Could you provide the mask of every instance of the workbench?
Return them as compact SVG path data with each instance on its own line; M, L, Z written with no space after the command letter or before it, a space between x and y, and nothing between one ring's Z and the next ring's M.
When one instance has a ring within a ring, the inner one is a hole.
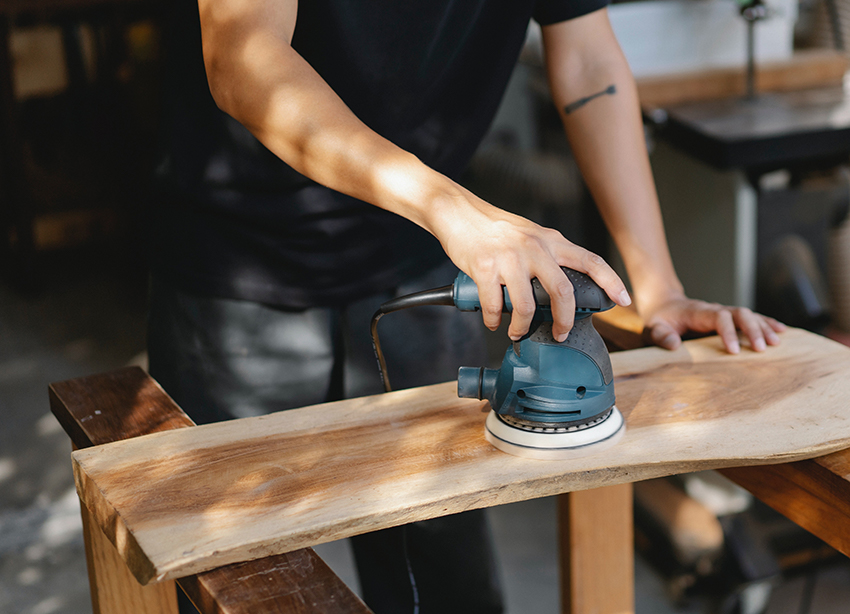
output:
M51 385L51 408L78 448L92 448L75 453L77 487L86 503L83 512L94 612L176 612L173 577L203 612L368 612L310 549L298 546L470 508L559 493L563 610L567 612L626 612L634 609L631 482L690 469L717 467L753 494L847 555L850 549L850 415L850 349L796 329L784 336L784 344L761 355L726 356L718 338L691 341L674 354L655 348L612 355L619 403L629 429L619 454L604 462L590 458L570 466L506 457L478 439L479 401L452 399L450 384L344 402L325 409L352 437L383 437L364 425L381 415L397 430L395 463L411 461L418 468L400 483L419 485L402 494L403 504L379 509L374 501L385 498L395 479L391 465L377 478L357 469L364 460L350 461L351 472L316 481L315 467L335 462L332 454L350 454L343 439L323 448L297 430L316 426L309 408L267 417L262 423L238 422L187 429L192 422L143 371L135 368ZM294 514L292 523L267 524L274 534L243 547L241 511L252 506L245 496L264 488L262 508L244 517L267 523L269 510L311 480L322 487L315 497L291 499L279 509ZM181 479L210 500L205 513L182 525L174 511L177 499L150 497L150 483L162 478L179 493ZM224 476L219 453L223 444L231 455L242 446L241 428L248 428L250 444L239 457L258 457L226 479L228 498L193 465ZM599 322L601 333L616 347L634 347L644 342L639 327ZM333 484L336 479L354 486L373 478L383 496L371 497ZM187 549L178 543L194 524L209 530L210 538ZM757 446L743 443L761 423L765 435ZM317 512L321 518L312 531L297 521ZM235 516L225 531L215 527L217 520ZM340 506L332 498L348 491L349 504ZM299 480L287 483L290 458ZM776 421L790 406L803 412ZM671 440L677 453L658 457ZM144 581L161 580L142 587L128 569ZM158 534L173 521L177 530ZM269 445L256 455L248 449ZM320 454L322 463L304 461ZM444 442L433 452L435 438ZM454 436L447 442L444 427Z
M675 104L646 114L660 120L651 161L673 261L689 296L722 303L757 308L757 266L769 246L764 234L774 235L778 229L786 234L799 232L799 219L771 220L763 218L788 214L772 205L777 189L765 186L760 179L774 172L833 168L850 160L850 98L841 85L794 91L761 93L751 100L739 95L722 99ZM809 243L824 244L827 238L824 232ZM821 213L825 227L834 211Z

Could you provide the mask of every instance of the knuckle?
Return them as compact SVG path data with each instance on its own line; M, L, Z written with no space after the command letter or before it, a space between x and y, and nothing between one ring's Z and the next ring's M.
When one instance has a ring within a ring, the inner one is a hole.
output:
M481 308L482 314L486 317L492 319L500 316L502 310L500 306L497 306L490 304L486 305L482 305Z
M565 238L561 232L556 229L550 228L544 228L544 235L547 239L557 241L565 241L569 243L569 241Z
M558 282L552 289L550 293L551 298L563 300L568 300L573 297L574 290L572 284L565 277L563 280Z
M524 299L519 301L513 305L513 309L514 313L520 316L524 317L529 318L534 315L536 308L536 303L532 300Z
M588 268L599 269L597 268L607 267L607 263L602 257L597 254L587 251L583 260Z
M493 279L495 277L497 269L497 264L495 258L483 258L478 261L475 267L475 271L478 279L487 280Z

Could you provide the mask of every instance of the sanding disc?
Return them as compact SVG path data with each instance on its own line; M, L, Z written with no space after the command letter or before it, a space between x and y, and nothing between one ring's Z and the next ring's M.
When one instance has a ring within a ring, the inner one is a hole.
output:
M625 431L625 421L615 405L608 417L597 425L578 430L568 431L542 432L524 430L505 424L492 409L485 422L485 437L493 446L502 451L519 457L546 460L559 460L582 457L613 446L621 439Z

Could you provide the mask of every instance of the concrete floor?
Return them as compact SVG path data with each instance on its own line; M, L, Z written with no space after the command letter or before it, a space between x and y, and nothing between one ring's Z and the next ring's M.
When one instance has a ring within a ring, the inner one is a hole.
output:
M108 252L83 255L58 255L44 261L41 294L27 298L0 282L0 415L4 419L0 434L0 614L80 614L91 611L78 510L69 463L69 441L48 410L47 383L117 368L137 359L144 348L145 278L138 272L128 275L125 260ZM493 508L491 517L510 614L544 614L558 611L554 500L546 499ZM662 580L646 563L637 559L637 613L642 614L709 614L708 599L697 599L677 610L668 600ZM850 564L841 562L817 571L811 614L830 614L850 611ZM771 593L767 614L798 614L804 589L803 577L776 583ZM346 543L338 542L316 548L346 582L356 587L356 579Z

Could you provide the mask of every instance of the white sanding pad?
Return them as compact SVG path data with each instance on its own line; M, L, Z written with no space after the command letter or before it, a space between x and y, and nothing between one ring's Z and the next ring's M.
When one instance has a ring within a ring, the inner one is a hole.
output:
M485 422L485 436L488 442L501 451L520 457L544 460L561 460L586 456L613 446L621 439L625 431L625 423L622 415L615 405L607 419L597 425L580 430L563 432L536 432L523 430L510 426L498 418L497 414L491 410Z

